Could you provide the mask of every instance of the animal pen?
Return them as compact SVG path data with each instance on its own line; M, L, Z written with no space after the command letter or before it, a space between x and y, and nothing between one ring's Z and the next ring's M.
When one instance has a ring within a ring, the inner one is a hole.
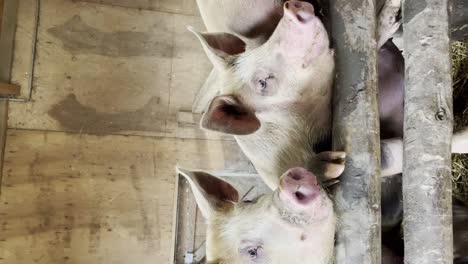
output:
M82 131L69 123L70 115L60 117L65 132L73 132L77 135L63 135L46 119L29 127L24 121L34 110L13 106L14 115L8 124L9 101L30 101L33 87L49 80L48 72L59 70L41 68L39 61L55 52L47 47L48 35L61 35L53 31L60 26L51 22L47 30L39 30L40 7L45 1L28 1L29 7L17 0L0 0L0 96L4 97L0 102L0 173L14 175L13 169L23 170L15 163L20 156L14 153L23 153L31 163L31 170L46 172L46 168L32 168L38 160L49 161L54 154L42 156L36 149L39 145L53 152L65 144L67 160L80 159L83 152L90 153L93 165L109 178L109 182L118 182L124 173L132 174L131 186L146 195L135 194L134 202L142 209L134 212L119 196L98 195L99 201L124 203L130 213L125 215L129 225L137 221L131 214L141 215L143 230L129 230L138 234L128 247L138 252L141 263L195 263L203 257L203 250L194 242L197 235L193 221L197 220L196 206L185 183L180 178L174 183L175 166L179 161L213 171L225 178L243 176L254 182L255 171L243 155L236 155L224 149L238 150L234 141L215 135L204 135L197 127L200 116L187 110L186 99L157 97L167 101L169 111L160 113L172 117L162 121L166 130L155 131L137 126L120 130L115 128L119 123L106 127L106 133L122 136L116 139L81 135ZM447 0L403 0L402 15L405 67L405 101L403 182L405 263L453 263L452 231L451 142L453 124L450 43L450 23L451 1ZM336 74L334 96L333 149L347 151L346 167L335 196L339 221L336 238L336 263L381 263L380 156L379 123L377 105L377 86L376 13L383 4L383 0L329 0L328 20L336 53ZM100 248L99 243L133 235L122 232L114 236L115 214L104 215L94 211L88 222L84 210L75 215L71 210L80 210L80 206L51 199L54 187L64 194L74 192L71 184L57 187L48 180L33 179L31 184L38 184L45 194L37 204L37 213L47 219L36 227L29 223L16 225L12 237L20 237L25 232L40 234L55 224L61 231L49 236L64 238L57 242L49 241L48 247L30 237L24 241L4 238L0 232L0 263L8 258L19 262L28 259L10 247L7 255L1 248L8 243L27 243L45 250L49 247L64 246L64 253L51 253L45 257L31 253L38 263L64 263L75 254L90 254L89 263L104 263L112 254L125 255L126 244L113 243L114 248ZM15 47L29 53L29 57L16 58L16 72L24 73L12 79L17 15L22 17L20 36L28 35L32 41ZM16 186L14 180L8 179L0 191L9 198L6 210L0 210L0 224L14 206L21 206L21 202L14 203L9 195L10 189L18 188L15 193L27 195L31 189ZM102 140L111 146L118 143L134 156L119 155L115 162L115 148L104 149L109 157L102 160L94 153ZM72 237L90 239L86 249L77 253L70 252ZM168 163L152 167L144 165L142 160L155 163L154 151L155 145L165 147L165 152L157 152L157 156ZM66 11L66 5L61 7L69 22L84 27L76 10ZM122 17L131 17L121 9L108 11L96 6L87 16L122 13ZM125 164L129 159L133 164L121 172L99 163L112 162ZM50 219L44 211L53 209L63 210L66 217L61 220ZM94 182L83 185L82 190L89 188L98 193L109 186L105 183ZM264 193L265 186L253 190L240 184L245 196ZM78 154L67 149L82 147L77 140L85 136L90 143ZM156 172L166 176L161 180L139 178L141 174ZM78 102L72 95L53 106L61 108ZM195 5L182 0L182 6L165 8L165 12L185 12L183 5ZM202 24L190 11L183 22ZM146 135L168 136L154 143L147 140ZM184 110L172 108L172 101L183 101ZM76 198L76 202L97 210L86 199ZM194 47L184 47L181 40L177 52L184 53ZM142 131L133 142L126 137L138 130ZM185 66L176 62L163 66L172 69ZM143 108L129 113L127 120L134 118L130 113L147 114ZM199 97L194 109L200 109L206 101ZM5 147L7 136L19 146ZM161 193L155 201L145 196L153 192ZM91 128L83 133L99 134L101 128ZM45 7L43 16L56 14L49 7ZM72 80L71 76L66 75L57 83L66 83ZM466 35L467 27L459 27L460 31L452 34ZM113 189L116 193L125 191L123 184ZM130 263L133 259L128 257L121 262L116 258L117 263ZM26 129L37 130L39 134L27 134ZM89 114L86 107L82 107L79 113ZM96 119L80 121L87 124L100 120ZM175 34L183 35L179 24ZM201 156L199 151L208 149L209 153ZM36 67L41 78L34 79ZM81 176L69 174L72 181ZM75 2L113 2L88 0ZM70 233L71 227L83 230ZM199 85L203 81L187 79ZM148 201L157 203L157 210ZM5 223L3 231L7 234L8 227ZM57 113L50 107L49 114ZM159 255L148 252L155 249ZM23 216L30 217L28 210ZM200 59L191 54L193 60ZM48 93L37 95L47 97ZM454 5L464 5L455 1ZM161 23L147 18L153 23ZM12 220L22 221L19 217ZM205 162L210 157L213 161Z
M405 99L403 184L405 263L453 263L452 239L451 140L453 123L450 39L463 39L466 35L466 5L460 1L406 1L402 5L403 46L405 61ZM381 207L380 202L381 196L379 120L377 106L377 55L376 44L377 14L383 7L385 1L367 1L331 0L324 10L336 52L336 73L334 97L333 149L347 151L346 169L340 178L340 184L334 198L337 202L338 222L336 253L336 263L381 263ZM211 95L198 94L193 110L201 111ZM186 248L184 252L196 256L196 250ZM431 54L430 62L427 54Z
M449 19L449 1L411 1L405 0L402 9L405 68L405 101L403 182L405 263L453 263L452 235L450 148L453 122L452 113L452 97ZM338 263L381 263L380 204L380 162L377 158L380 152L377 106L376 49L376 8L375 1L331 1L332 35L336 40L336 44L337 76L335 81L334 144L335 149L345 149L348 154L346 170L341 177L341 185L336 197L340 222L338 226L336 254ZM427 54L431 54L432 60L428 62ZM359 18L352 14L362 14Z

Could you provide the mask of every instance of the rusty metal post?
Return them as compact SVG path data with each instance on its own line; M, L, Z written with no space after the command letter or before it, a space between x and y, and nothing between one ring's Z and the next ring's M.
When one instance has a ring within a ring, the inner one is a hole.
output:
M451 201L452 197L451 186L451 141L453 125L451 65L449 29L449 0L406 0L403 6L403 31L405 66L405 97L403 183L405 257L405 263L412 264L441 263L453 263L453 241Z
M333 147L337 150L345 150L347 154L346 169L342 176L335 196L338 219L337 232L336 260L338 264L346 263L353 264L376 264L381 263L380 168L380 149L377 98L376 51L376 13L375 0L330 0L331 32L336 52L336 72L334 97Z

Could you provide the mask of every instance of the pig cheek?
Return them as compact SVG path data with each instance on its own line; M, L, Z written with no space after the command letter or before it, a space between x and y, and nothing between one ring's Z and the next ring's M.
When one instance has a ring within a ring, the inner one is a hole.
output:
M323 39L327 37L320 34L319 34L309 49L305 54L306 54L303 59L302 68L305 69L311 66L315 66L315 59L317 58L327 50L327 48L328 42Z

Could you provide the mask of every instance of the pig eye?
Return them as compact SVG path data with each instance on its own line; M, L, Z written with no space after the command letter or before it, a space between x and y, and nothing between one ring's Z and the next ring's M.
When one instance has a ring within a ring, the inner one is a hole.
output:
M262 247L260 246L254 246L252 247L244 248L243 253L247 258L256 263L257 261L261 260L262 256L261 257L262 251Z
M263 96L267 95L271 95L273 91L272 90L270 86L271 79L275 78L273 77L275 76L269 75L265 78L262 78L257 80L257 85L256 89L257 93Z
M257 250L259 249L255 248L251 248L253 249L249 249L248 252L250 259L256 259L257 257Z

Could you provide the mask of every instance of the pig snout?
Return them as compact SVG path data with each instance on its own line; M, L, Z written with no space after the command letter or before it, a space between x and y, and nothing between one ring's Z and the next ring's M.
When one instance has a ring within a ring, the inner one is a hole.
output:
M310 3L298 1L287 1L284 5L284 13L291 19L296 22L300 24L305 24L311 20L315 15L314 10L314 8Z
M312 173L303 168L293 168L289 170L283 174L280 180L280 196L283 200L287 200L297 205L304 206L308 206L319 196L320 192L316 176Z

